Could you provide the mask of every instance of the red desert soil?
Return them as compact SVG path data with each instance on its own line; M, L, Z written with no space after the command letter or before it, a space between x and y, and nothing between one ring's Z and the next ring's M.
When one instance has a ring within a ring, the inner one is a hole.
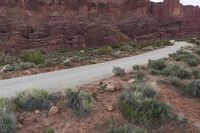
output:
M117 106L117 101L123 90L116 91L105 91L97 94L97 88L98 86L96 82L94 84L83 86L80 89L84 90L96 97L96 101L94 105L93 109L89 115L81 118L76 116L71 110L65 107L63 101L56 106L60 107L60 112L53 116L47 116L48 111L43 111L37 114L34 112L23 112L17 113L17 117L22 124L18 124L18 127L15 133L41 133L47 128L51 127L56 129L57 133L106 133L106 131L109 126L109 121L114 122L121 126L129 123L122 115L119 110ZM200 122L200 115L199 109L200 105L199 101L182 96L175 91L165 86L161 86L160 92L158 96L160 99L162 101L170 103L173 105L173 109L176 113L185 115L185 117L194 122ZM191 125L185 123L181 123L174 121L159 123L152 126L147 129L149 133L181 133L185 132L190 133L198 133L199 129ZM132 75L128 74L120 78L126 82ZM112 80L116 79L114 77Z
M170 86L166 86L162 85L159 87L161 88L158 96L161 101L168 103L172 106L173 111L177 114L179 114L183 116L185 118L190 121L194 124L200 128L200 101L199 99L195 99L189 98L185 96L183 96L180 92L176 91L176 89Z

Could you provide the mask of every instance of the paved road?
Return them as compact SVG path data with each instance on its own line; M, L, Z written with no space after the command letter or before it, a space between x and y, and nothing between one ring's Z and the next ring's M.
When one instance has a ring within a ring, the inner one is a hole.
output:
M89 83L108 77L113 75L112 70L114 66L118 66L127 70L125 71L129 71L131 70L133 65L140 64L145 64L147 63L149 59L157 59L161 58L168 57L168 55L174 53L182 47L191 45L185 42L176 42L175 45L166 47L161 49L149 52L139 55L116 60L108 62L80 67L69 69L64 70L45 73L29 76L27 76L16 78L4 80L0 80L0 96L7 97L11 97L16 95L17 93L27 89L40 88L47 89L51 91L55 91L62 90L67 87L71 87Z

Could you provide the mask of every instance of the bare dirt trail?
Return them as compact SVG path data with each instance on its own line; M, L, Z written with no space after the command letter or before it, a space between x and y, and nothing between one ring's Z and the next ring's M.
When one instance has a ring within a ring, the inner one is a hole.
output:
M153 51L149 52L139 55L120 59L103 63L102 63L80 67L69 69L64 70L45 73L22 77L4 80L0 80L0 96L5 97L12 97L16 95L17 93L28 89L39 88L46 89L50 91L60 91L67 87L71 87L78 86L85 84L88 84L93 82L99 80L109 77L113 75L112 72L113 67L116 66L126 69L126 71L130 71L131 70L133 65L142 65L148 63L149 58L150 59L154 60L167 57L171 54L174 53L182 47L188 46L192 45L186 42L176 42L174 46L169 46Z

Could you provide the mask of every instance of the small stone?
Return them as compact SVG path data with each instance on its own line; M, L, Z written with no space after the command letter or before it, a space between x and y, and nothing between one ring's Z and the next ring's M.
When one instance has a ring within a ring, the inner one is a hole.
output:
M108 84L107 85L106 87L108 91L115 91L116 88L115 88L114 84L110 84L112 83Z
M108 103L104 103L105 106L107 111L111 112L112 110L113 112L113 106L112 105Z
M59 111L59 107L55 106L52 106L49 111L48 114L49 116L53 116L57 114Z
M30 70L26 70L24 73L28 75L32 75L32 72Z
M131 79L127 82L130 84L133 84L135 81L135 79Z
M36 114L40 114L40 111L38 110L35 111Z

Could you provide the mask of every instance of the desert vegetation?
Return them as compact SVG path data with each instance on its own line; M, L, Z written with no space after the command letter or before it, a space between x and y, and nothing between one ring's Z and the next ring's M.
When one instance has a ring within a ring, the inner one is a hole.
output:
M71 67L81 66L89 64L94 64L102 62L108 61L119 58L130 56L144 52L149 51L160 48L165 46L172 45L169 41L163 41L159 42L151 43L137 44L129 43L113 44L111 45L98 48L89 48L73 50L69 50L65 49L61 51L48 52L48 51L43 50L39 49L35 49L25 50L20 53L11 55L9 54L0 53L0 77L3 78L7 78L12 77L18 75L18 76L25 75L33 74L41 72L54 70L56 69L73 68ZM30 70L31 71L26 71L26 70Z
M11 100L4 98L0 98L0 132L3 133L8 133L15 129L17 124L16 118L14 114L14 107L15 109L14 105Z
M92 108L93 100L92 96L85 92L74 89L66 89L65 93L67 97L66 103L68 107L69 107L79 116L84 116L88 114L91 110Z
M85 132L132 133L163 132L167 130L171 132L175 131L180 132L199 132L198 128L195 127L190 123L199 121L198 112L195 112L199 104L198 100L200 95L199 65L190 65L183 59L177 60L173 54L168 59L150 60L147 66L137 65L133 66L132 72L127 72L125 73L123 68L115 67L113 70L114 76L110 79L106 79L94 84L82 86L75 88L68 88L62 91L64 93L51 93L42 89L33 89L19 93L16 97L11 99L1 98L0 101L0 132L5 133L12 132L18 132L22 131L26 132L35 131L47 133L54 133L63 131L76 132L82 131ZM190 47L177 52L176 57L181 55L186 50L198 59L199 55L195 52L198 47Z
M152 122L156 122L158 120L167 119L165 118L169 117L170 112L170 108L168 105L159 102L154 99L156 94L155 89L151 85L141 78L141 76L136 76L139 77L136 82L132 85L132 87L126 90L125 91L121 96L119 101L121 110L124 115L129 119L139 123L142 124L148 124Z
M200 57L197 52L199 48L199 46L194 46L196 47L191 47L177 51L178 52L169 56L171 57L167 60L162 59L158 60L149 61L148 66L150 70L151 74L156 75L160 75L167 76L167 79L168 83L174 86L184 93L183 94L193 97L199 97L199 80L200 76L199 67L199 61Z

